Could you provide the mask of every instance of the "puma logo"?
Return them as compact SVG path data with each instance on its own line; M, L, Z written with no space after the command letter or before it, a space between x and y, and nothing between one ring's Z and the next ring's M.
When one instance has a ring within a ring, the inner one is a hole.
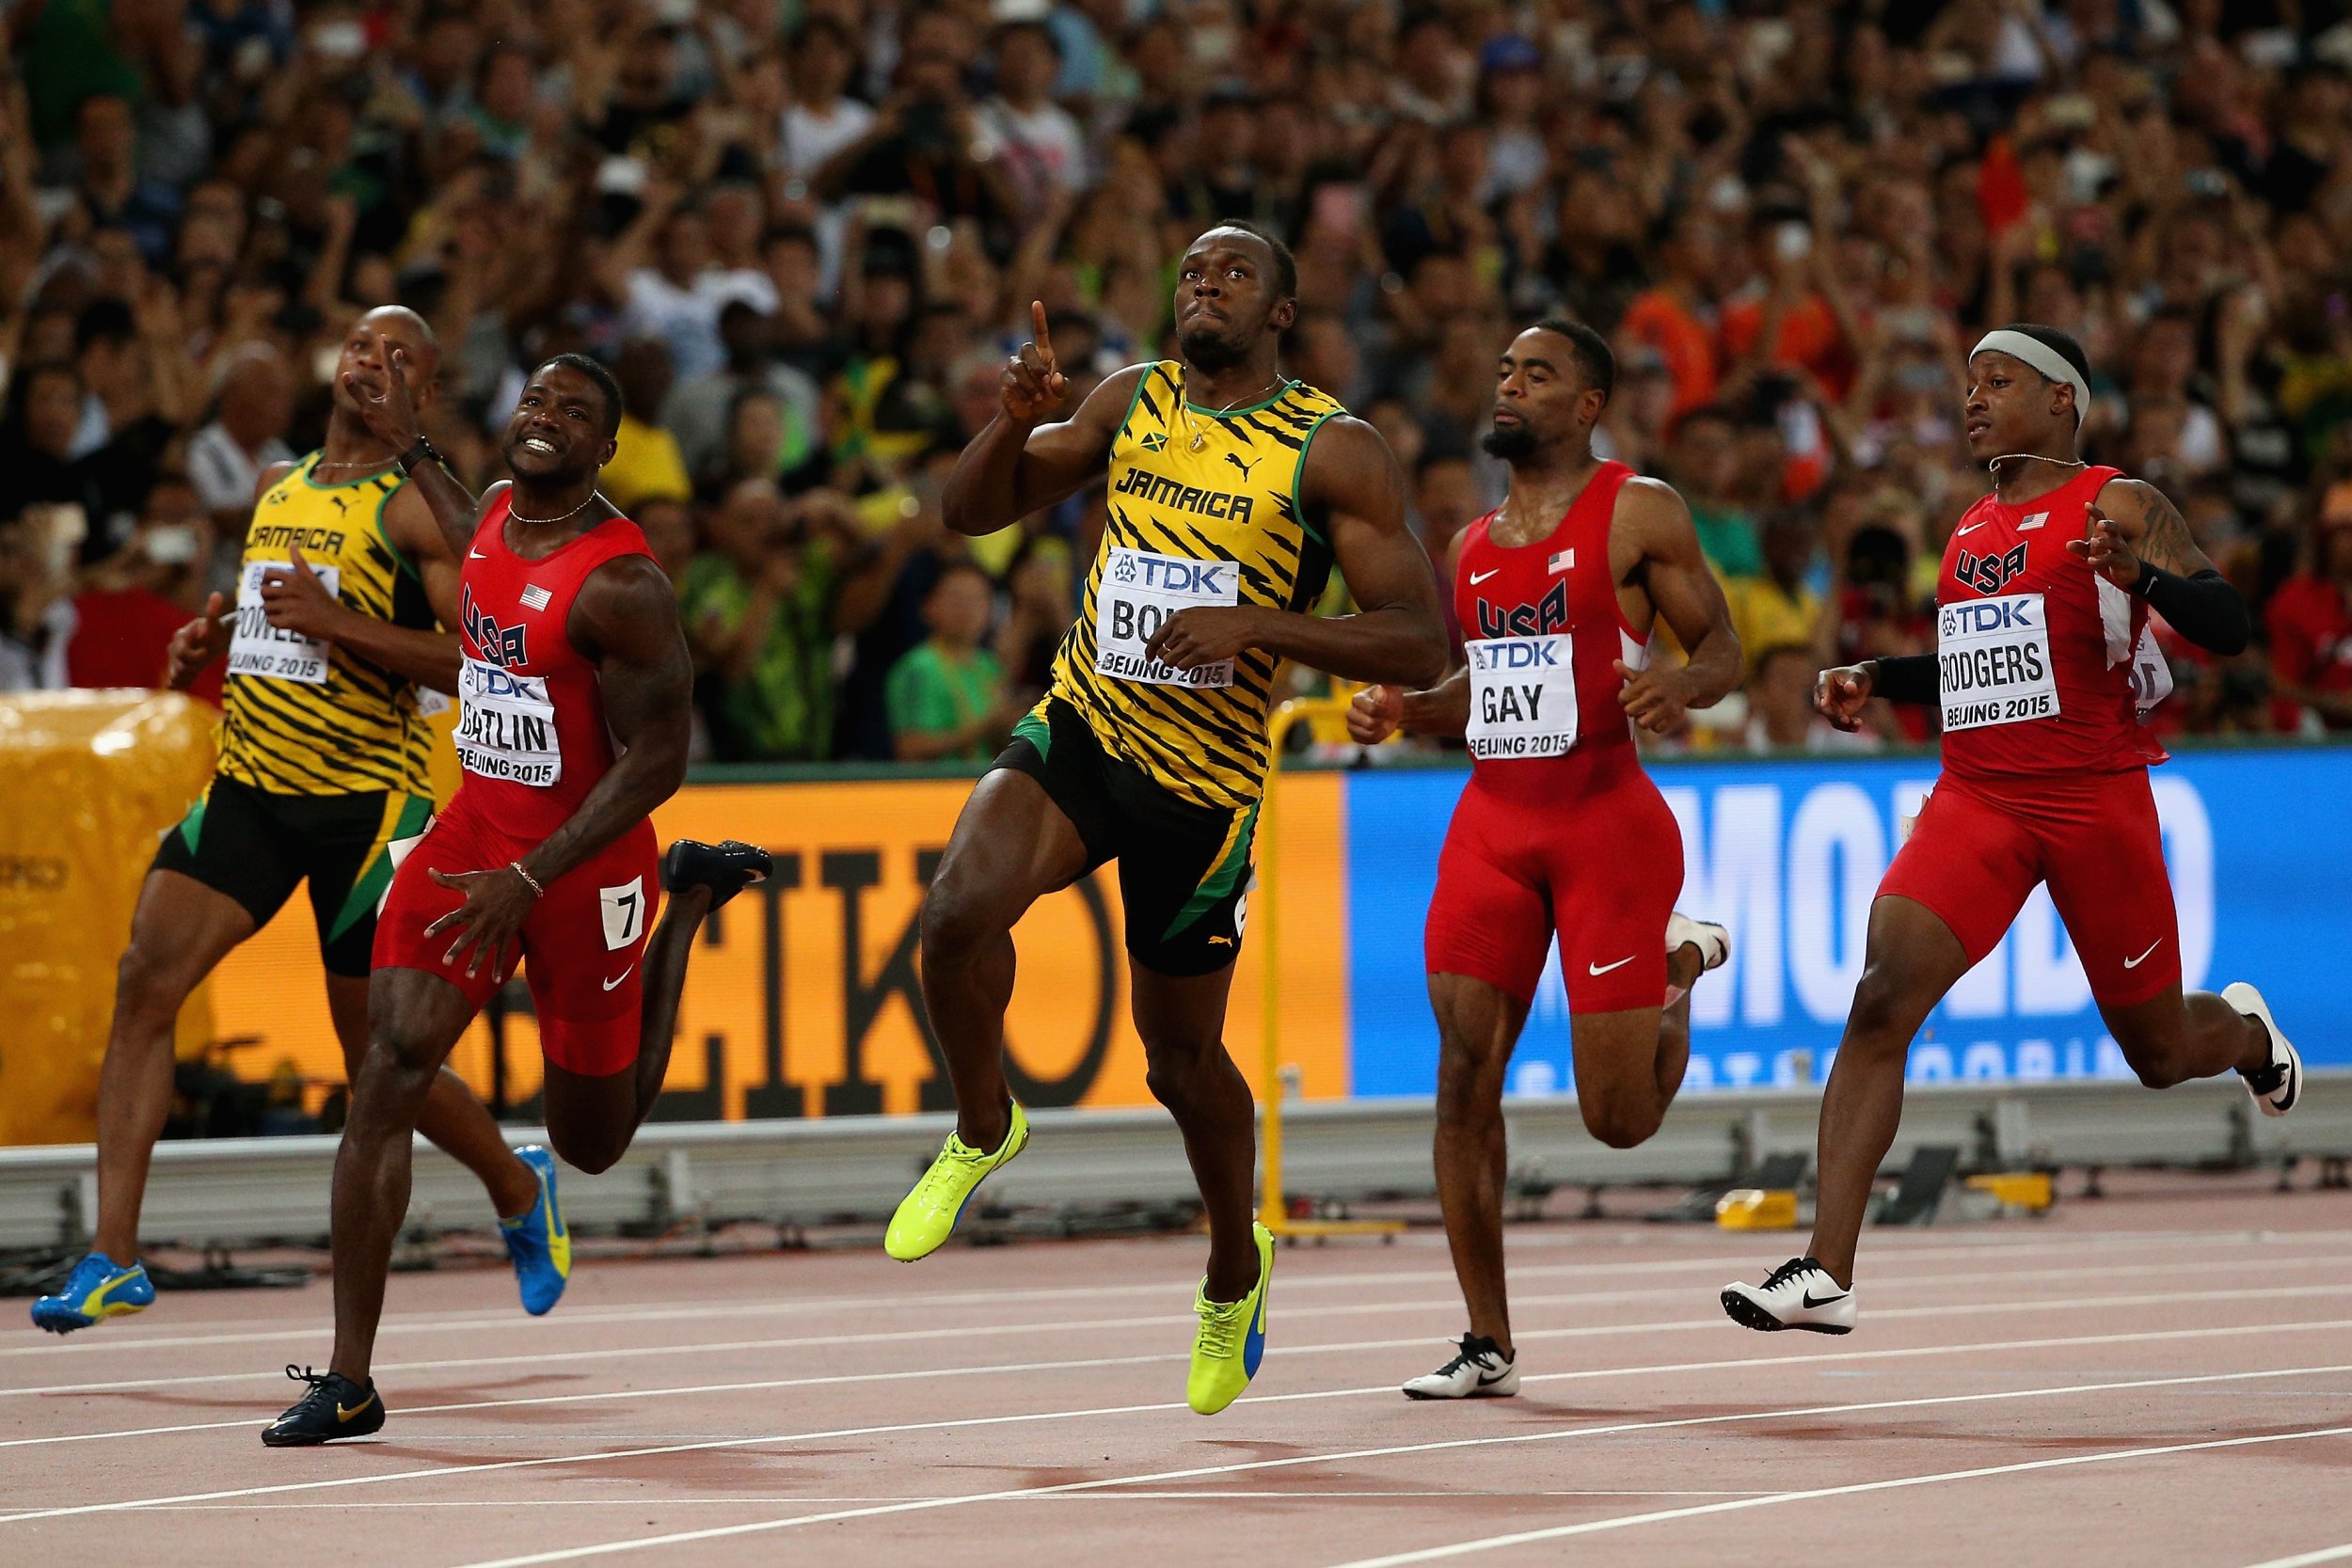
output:
M1233 939L1220 935L1213 935L1207 938L1207 945L1221 945L1231 947L1235 945Z
M340 514L347 514L349 509L347 499L342 496L330 494L327 498L338 509Z
M1234 453L1228 452L1224 454L1225 460L1237 467L1242 473L1246 483L1248 479L1252 470L1263 459L1254 459L1245 462Z

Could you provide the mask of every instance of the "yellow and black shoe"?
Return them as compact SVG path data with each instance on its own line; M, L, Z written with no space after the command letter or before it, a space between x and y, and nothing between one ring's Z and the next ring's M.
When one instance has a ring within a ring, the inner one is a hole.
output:
M285 1369L288 1378L310 1385L306 1395L262 1432L262 1442L272 1447L310 1446L372 1434L383 1427L387 1412L371 1380L363 1386L337 1373L319 1374L290 1364Z

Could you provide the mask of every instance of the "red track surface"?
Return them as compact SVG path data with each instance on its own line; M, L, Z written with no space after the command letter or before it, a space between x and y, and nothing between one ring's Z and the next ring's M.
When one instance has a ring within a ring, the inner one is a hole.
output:
M23 1328L0 1340L0 1563L521 1564L612 1557L650 1568L707 1562L1356 1564L1468 1558L1490 1563L2127 1565L2231 1568L2352 1559L2352 1200L2340 1194L2272 1195L2249 1179L2061 1207L2050 1219L1868 1236L1859 1331L1844 1339L1749 1334L1721 1317L1715 1289L1780 1260L1788 1239L1627 1225L1521 1227L1510 1238L1525 1390L1516 1401L1417 1405L1393 1386L1437 1363L1461 1318L1439 1236L1281 1254L1269 1353L1250 1399L1206 1421L1181 1405L1198 1239L951 1249L914 1269L865 1253L583 1264L553 1317L522 1318L501 1272L395 1276L378 1377L393 1416L379 1440L315 1450L263 1450L256 1429L298 1393L275 1369L326 1358L326 1291L167 1295L153 1311L56 1343Z

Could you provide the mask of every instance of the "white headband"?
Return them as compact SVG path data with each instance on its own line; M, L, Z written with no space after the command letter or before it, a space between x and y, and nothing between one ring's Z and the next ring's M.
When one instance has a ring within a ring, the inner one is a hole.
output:
M2090 401L2090 390L2085 375L2052 347L2023 332L2002 327L1987 333L1970 352L1969 359L1986 352L1996 352L2017 358L2050 380L2073 387L2078 428L2087 420Z

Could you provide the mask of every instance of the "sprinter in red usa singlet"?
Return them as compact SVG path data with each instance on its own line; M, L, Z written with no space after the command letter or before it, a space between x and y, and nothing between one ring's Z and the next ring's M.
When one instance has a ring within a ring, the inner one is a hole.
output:
M1741 659L1723 593L1706 565L1687 507L1670 487L1592 454L1590 436L1613 388L1613 358L1604 340L1584 325L1550 319L1518 335L1502 357L1489 451L1512 467L1506 503L1456 537L1451 568L1467 666L1431 691L1369 687L1350 709L1351 736L1368 744L1403 730L1467 737L1474 769L1452 819L1426 926L1425 960L1440 1039L1435 1165L1453 1259L1471 1322L1454 1359L1404 1386L1414 1399L1509 1396L1519 1380L1508 1323L1500 1223L1506 1157L1502 1101L1504 1074L1555 935L1570 1012L1577 1100L1589 1130L1613 1148L1634 1147L1656 1132L1689 1063L1688 988L1729 955L1726 933L1674 912L1684 863L1678 826L1638 759L1631 724L1671 732L1688 708L1711 705L1738 684ZM1690 655L1678 668L1650 669L1645 649L1661 618Z
M1752 1329L1846 1333L1854 1325L1853 1257L1874 1181L1898 1130L1908 1046L1931 1009L1998 942L2036 886L2044 883L2080 957L2102 1017L2125 1059L2151 1088L2237 1070L2263 1115L2285 1116L2301 1094L2302 1065L2252 985L2185 994L2175 911L2147 768L2166 758L2138 718L2169 690L2169 674L2146 628L2152 608L2184 639L2226 656L2247 646L2251 622L2242 599L2196 546L2179 512L2153 486L2079 459L2076 438L2090 398L2088 358L2068 335L2024 324L1989 332L1969 357L1965 428L1972 453L1991 468L1995 487L1961 519L1947 542L1937 584L1937 652L1826 672L1816 693L1820 710L1847 729L1871 695L1939 705L1944 772L1879 888L1868 926L1865 967L1821 1103L1817 1219L1810 1248L1755 1286L1734 1283L1720 1297L1728 1315Z
M370 997L370 1045L352 1084L350 1112L335 1170L332 1219L336 1333L329 1372L295 1374L310 1391L262 1433L267 1446L304 1446L376 1432L386 1414L369 1371L391 1246L409 1200L411 1138L425 1093L451 1049L520 959L530 987L546 1060L543 1095L549 1142L563 1158L590 1173L607 1168L625 1151L660 1089L691 946L706 914L771 870L768 854L748 845L677 842L659 866L650 813L683 782L689 739L691 669L672 588L637 528L596 491L623 411L618 386L595 361L565 355L542 364L528 381L503 441L513 483L493 487L478 507L417 434L401 354L379 354L379 374L346 378L372 432L395 451L462 563L458 753L466 777L453 800L398 867L377 924ZM553 1267L568 1274L569 1237L552 1236ZM665 871L672 904L658 927L651 919ZM540 1171L552 1203L553 1164Z

